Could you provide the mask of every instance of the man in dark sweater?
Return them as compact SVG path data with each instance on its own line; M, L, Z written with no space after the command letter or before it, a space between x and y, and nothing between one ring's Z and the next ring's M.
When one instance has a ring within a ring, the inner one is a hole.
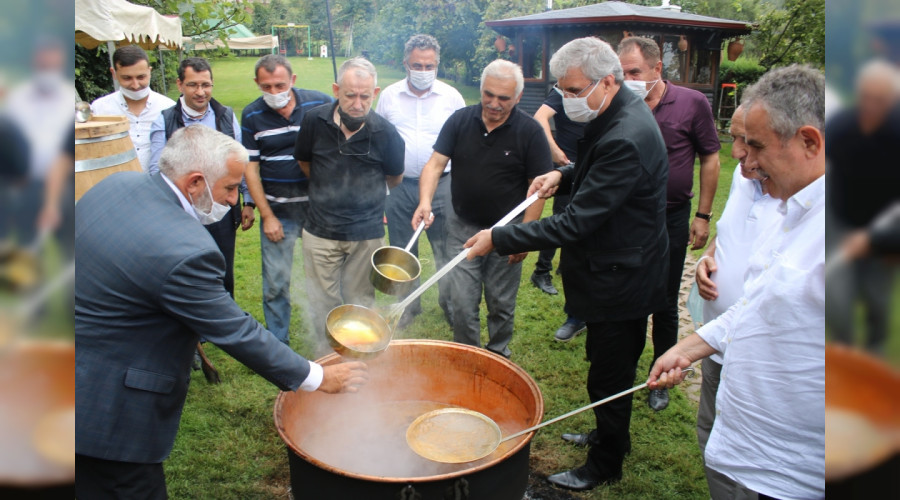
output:
M826 153L829 163L827 236L830 266L826 287L828 307L826 313L827 324L837 342L852 343L854 336L854 311L857 298L861 298L866 307L867 349L882 353L887 336L889 305L895 268L881 256L859 251L861 240L875 220L900 198L897 187L900 183L900 171L897 167L896 146L900 141L900 77L897 68L884 61L874 61L861 68L857 83L857 106L839 111L825 126ZM840 256L848 262L833 264L834 250L840 248Z

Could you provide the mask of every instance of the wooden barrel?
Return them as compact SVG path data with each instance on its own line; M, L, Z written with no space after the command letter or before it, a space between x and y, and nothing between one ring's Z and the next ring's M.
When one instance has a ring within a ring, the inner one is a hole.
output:
M89 121L82 123L75 123L75 197L76 201L89 189L107 176L120 171L143 171L129 135L129 122L125 116L93 116Z

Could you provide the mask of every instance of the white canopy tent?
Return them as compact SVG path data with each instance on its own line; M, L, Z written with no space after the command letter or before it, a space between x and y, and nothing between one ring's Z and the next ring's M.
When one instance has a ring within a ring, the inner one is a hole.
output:
M254 50L258 49L265 50L272 50L278 46L278 37L270 35L264 35L252 37L236 37L227 39L228 48L232 50ZM212 43L194 40L188 37L183 37L183 44L187 49L198 50L208 50L216 48L225 47L225 44L221 40L217 39Z
M146 49L152 49L162 45L172 49L182 47L182 32L181 19L177 16L164 16L149 7L135 5L123 0L75 0L75 41L88 49L92 49L104 42L113 43L137 44Z

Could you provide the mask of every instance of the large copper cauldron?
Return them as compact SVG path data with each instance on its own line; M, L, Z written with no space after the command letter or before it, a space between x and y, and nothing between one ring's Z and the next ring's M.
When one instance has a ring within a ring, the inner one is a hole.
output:
M405 442L406 427L417 417L427 411L450 405L467 408L486 414L497 423L506 435L540 423L543 413L543 402L538 386L529 375L516 365L485 350L450 342L427 340L397 340L379 357L368 361L370 380L358 394L329 395L318 392L282 392L276 400L273 417L279 434L287 445L290 464L292 491L295 499L332 499L461 498L503 500L521 500L527 485L531 433L502 444L493 454L478 461L462 464L445 464L428 461L416 455ZM337 363L341 357L332 353L318 361L324 364Z

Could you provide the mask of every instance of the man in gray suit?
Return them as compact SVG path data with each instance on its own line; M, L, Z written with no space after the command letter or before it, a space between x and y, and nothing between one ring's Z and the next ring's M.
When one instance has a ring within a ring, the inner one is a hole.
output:
M203 225L220 219L237 200L239 187L249 155L237 141L208 127L195 125L178 130L169 140L160 157L160 175L126 172L105 179L82 197L76 207L76 276L75 299L76 374L76 496L80 498L166 499L162 462L172 449L188 387L191 361L198 337L206 338L283 390L320 390L328 393L353 392L367 380L366 366L358 361L322 367L299 356L240 308L224 288L225 260Z

